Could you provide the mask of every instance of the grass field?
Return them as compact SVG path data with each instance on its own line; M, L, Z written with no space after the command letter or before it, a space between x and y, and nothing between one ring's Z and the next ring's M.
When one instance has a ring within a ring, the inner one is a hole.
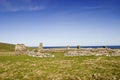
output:
M13 44L5 43L1 43L0 41L0 52L4 52L8 51L6 52L13 51L14 51L14 49L15 45Z
M0 42L0 52L13 52L15 47L15 44L6 43ZM35 47L28 47L29 50L38 49Z
M14 55L14 52L0 52L0 80L120 80L120 57L110 57L100 56L98 57L94 56L90 56L72 57L64 57L64 53L50 53L55 55L55 57L53 58L42 58L32 57L25 55L18 56Z

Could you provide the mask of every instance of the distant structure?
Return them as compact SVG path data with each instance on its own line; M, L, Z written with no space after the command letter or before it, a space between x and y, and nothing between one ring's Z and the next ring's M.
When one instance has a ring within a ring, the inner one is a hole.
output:
M80 45L77 45L77 49L80 49Z
M16 44L15 49L15 53L16 55L25 54L27 51L27 47L23 44Z
M102 48L107 48L107 46L102 46Z
M70 48L69 44L66 48L69 49L70 49Z
M38 57L42 58L49 57L56 57L54 55L46 53L43 51L43 43L40 43L38 49L34 49L30 51L28 49L27 54L28 55L34 57Z
M43 43L40 43L38 48L38 52L41 52L43 49Z

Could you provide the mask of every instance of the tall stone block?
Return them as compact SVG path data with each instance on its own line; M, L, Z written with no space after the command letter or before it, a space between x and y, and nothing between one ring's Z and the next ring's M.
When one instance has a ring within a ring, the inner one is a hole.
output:
M38 48L38 52L41 52L43 49L43 43L40 43Z

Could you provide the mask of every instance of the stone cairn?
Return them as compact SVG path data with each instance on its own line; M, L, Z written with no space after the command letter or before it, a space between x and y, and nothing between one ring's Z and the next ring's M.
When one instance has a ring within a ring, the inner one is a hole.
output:
M18 55L22 54L26 54L27 50L27 47L23 44L16 44L15 49L15 54Z

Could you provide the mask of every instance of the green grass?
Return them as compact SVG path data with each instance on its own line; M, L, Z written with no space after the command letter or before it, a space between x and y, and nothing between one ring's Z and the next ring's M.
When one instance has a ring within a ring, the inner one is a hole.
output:
M14 49L15 45L13 44L5 43L1 43L0 41L0 52L5 52L14 51Z
M0 52L13 52L15 48L15 44L3 43L0 42ZM37 50L37 47L28 47L29 50Z
M50 53L55 55L55 58L44 58L32 57L25 55L17 56L13 54L15 53L8 53L8 55L6 51L6 53L0 53L0 80L119 80L120 78L120 57L109 57L101 56L97 57L93 56L89 56L73 57L63 57L64 53ZM5 55L2 55L3 54Z

